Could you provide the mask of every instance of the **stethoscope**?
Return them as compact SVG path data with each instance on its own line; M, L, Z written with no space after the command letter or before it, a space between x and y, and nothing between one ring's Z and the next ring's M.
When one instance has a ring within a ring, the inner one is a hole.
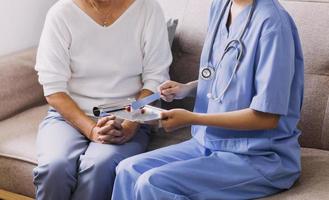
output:
M213 52L213 48L212 46L214 43L218 33L220 25L225 13L229 6L232 2L232 0L227 0L227 1L224 7L218 20L212 36L209 50L206 59L208 63L206 67L202 67L200 71L200 75L203 80L210 80L211 82L207 96L208 98L221 103L223 99L225 94L229 88L234 77L239 67L243 57L245 48L242 39L246 32L247 28L251 21L254 12L255 6L255 0L252 1L252 6L249 12L247 20L244 27L239 35L237 39L234 39L228 42L225 48L223 53L215 67L210 64L210 58ZM226 53L232 49L237 50L236 63L233 69L233 71L226 86L225 86L223 91L219 95L215 95L213 91L215 79L214 78L219 66L223 59Z

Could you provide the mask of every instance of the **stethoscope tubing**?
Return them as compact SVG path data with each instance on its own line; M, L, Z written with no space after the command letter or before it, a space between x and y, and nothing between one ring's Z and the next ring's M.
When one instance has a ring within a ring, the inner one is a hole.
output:
M225 47L224 51L222 55L214 67L210 65L210 58L212 54L213 50L212 46L214 43L218 33L220 25L226 11L230 4L232 4L232 0L227 0L222 11L221 12L220 16L217 21L215 28L211 37L211 41L209 51L208 49L207 59L208 65L202 69L201 70L201 77L206 80L202 75L203 70L208 68L209 71L214 71L214 75L216 78L216 74L221 62L228 51L232 48L236 48L238 51L237 57L237 61L235 65L232 73L229 79L228 83L224 88L224 90L217 96L212 95L217 92L214 91L214 83L216 79L212 78L211 82L207 96L210 99L212 99L216 101L222 102L223 99L225 94L229 88L233 80L235 75L237 72L243 57L244 56L245 46L242 40L251 21L255 8L255 1L257 0L253 0L252 4L251 9L249 12L247 20L244 26L237 39L234 39L228 42ZM233 46L235 44L233 43L237 43L237 47ZM212 70L209 69L212 68Z

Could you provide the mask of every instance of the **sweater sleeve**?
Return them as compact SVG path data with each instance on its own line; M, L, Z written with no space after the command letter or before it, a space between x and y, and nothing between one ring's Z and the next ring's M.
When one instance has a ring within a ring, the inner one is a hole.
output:
M48 12L45 23L39 44L35 68L38 73L40 83L43 87L45 97L55 93L62 92L68 93L67 88L67 83L71 76L70 61L69 51L70 45L70 34L68 29L63 19L61 18L59 10L52 9Z
M163 82L169 79L169 67L172 61L172 57L171 50L168 37L168 31L163 12L160 6L156 1L152 1L153 7L150 12L148 16L143 34L143 71L142 75L143 89L147 89L153 92L157 92L157 87Z

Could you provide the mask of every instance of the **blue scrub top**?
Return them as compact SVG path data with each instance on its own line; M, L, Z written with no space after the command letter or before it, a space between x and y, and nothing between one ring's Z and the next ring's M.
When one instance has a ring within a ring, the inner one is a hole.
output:
M300 41L295 24L292 19L277 0L256 0L255 11L247 31L242 40L245 46L245 52L240 66L221 103L207 98L207 94L210 90L211 81L199 78L198 88L195 107L194 111L200 113L220 113L250 108L257 111L281 115L280 120L277 128L271 130L251 131L239 131L207 126L192 126L192 136L208 149L221 151L232 152L242 156L261 173L270 180L276 180L281 177L298 177L300 170L300 147L298 141L300 131L296 128L299 120L303 97L304 73L304 64ZM210 44L212 34L215 30L216 24L226 0L214 0L211 8L208 32L201 58L201 66L207 66L209 48L214 48L209 62L215 66L223 52L227 42L238 37L247 19L251 6L246 7L237 17L228 30L226 24L230 9L226 10L220 25L214 44ZM223 91L232 73L236 59L236 51L231 50L224 57L216 71L214 86L217 95ZM277 187L285 187L295 180L286 178L288 180L278 183Z

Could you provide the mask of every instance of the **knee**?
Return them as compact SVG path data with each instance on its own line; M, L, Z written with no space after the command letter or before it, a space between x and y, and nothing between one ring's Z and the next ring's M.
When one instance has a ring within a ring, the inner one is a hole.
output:
M39 164L34 170L34 176L35 182L42 181L42 182L55 181L59 180L60 181L65 180L70 177L74 177L75 173L74 166L72 166L71 162L66 158L51 158L53 159L48 159L48 161Z
M137 181L135 187L136 187L135 189L139 191L140 190L144 190L145 188L149 188L151 184L150 179L151 181L151 179L154 175L154 173L150 173L150 171L149 171L145 173L140 176Z
M139 196L142 194L146 194L153 193L150 191L156 187L158 187L153 183L156 176L156 170L152 169L154 170L150 170L144 173L137 179L134 190L136 195Z
M158 191L165 191L170 193L173 192L172 186L173 188L172 181L161 169L162 168L154 168L142 174L138 179L135 186L135 191L137 195L138 196L142 194L152 194L157 192Z
M80 156L80 160L79 173L81 175L86 174L90 174L95 178L100 177L107 177L114 176L116 167L120 161L122 157L118 154L111 154L109 155L88 156L84 155Z
M138 173L138 170L140 165L139 158L138 160L136 156L132 156L134 157L127 158L121 161L117 167L116 168L116 175L119 176L123 175L124 174L131 174Z

